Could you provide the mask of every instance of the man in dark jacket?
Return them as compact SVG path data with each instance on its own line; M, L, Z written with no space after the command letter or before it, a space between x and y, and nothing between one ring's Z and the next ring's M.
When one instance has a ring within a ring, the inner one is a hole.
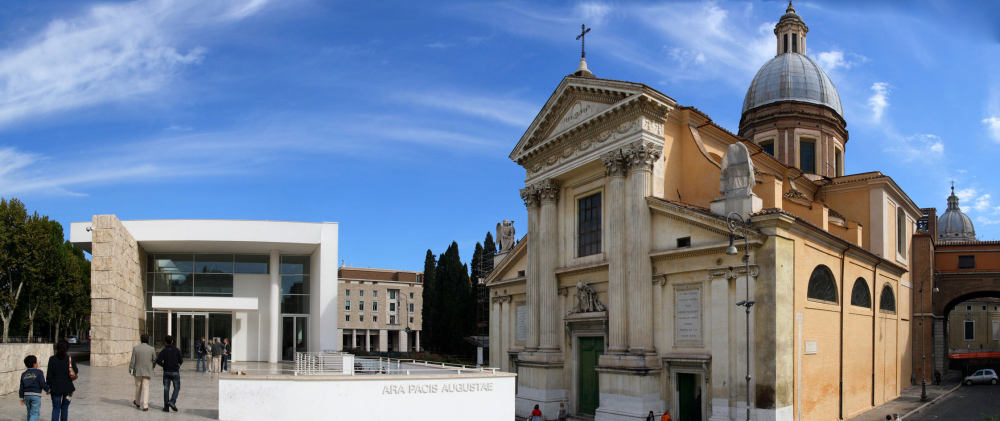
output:
M221 362L225 349L221 342L220 342L218 338L215 338L211 346L212 358L212 370L217 373L221 373Z
M180 377L179 370L183 361L181 353L174 344L174 339L171 335L167 335L164 340L166 345L160 352L155 363L163 368L164 404L163 412L169 412L170 408L177 412L176 402L180 387ZM173 385L173 394L170 393L170 388L171 382Z
M224 338L223 341L224 351L221 364L222 366L222 372L228 371L229 367L229 361L231 357L231 345L228 338Z
M195 350L197 359L196 360L196 372L203 372L207 370L206 358L206 354L208 353L206 338L202 337L201 340L196 343L196 348Z

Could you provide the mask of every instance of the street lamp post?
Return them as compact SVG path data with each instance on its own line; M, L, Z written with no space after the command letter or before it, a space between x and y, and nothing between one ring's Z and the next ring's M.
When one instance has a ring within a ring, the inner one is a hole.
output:
M750 316L751 308L755 302L750 299L750 292L749 285L750 271L749 262L750 258L749 251L749 234L751 227L751 221L749 216L745 219L738 212L731 212L727 217L727 222L730 233L730 244L726 251L727 255L736 256L738 253L735 243L738 228L743 228L743 237L745 245L743 259L745 267L746 299L735 304L745 308L746 320L746 403L746 420L751 421L751 389L750 358Z

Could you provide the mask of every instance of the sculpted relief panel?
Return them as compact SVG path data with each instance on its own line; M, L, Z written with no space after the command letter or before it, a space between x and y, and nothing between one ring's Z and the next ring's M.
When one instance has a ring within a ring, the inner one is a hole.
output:
M559 133L609 108L609 104L586 101L578 101L570 106L560 122L552 131L553 134Z
M646 118L638 118L622 123L594 134L583 134L580 141L570 142L561 148L546 156L540 158L530 164L526 165L527 175L529 179L551 168L564 164L590 152L591 150L599 148L606 144L634 137L637 133L644 132L653 134L658 138L663 136L663 124Z

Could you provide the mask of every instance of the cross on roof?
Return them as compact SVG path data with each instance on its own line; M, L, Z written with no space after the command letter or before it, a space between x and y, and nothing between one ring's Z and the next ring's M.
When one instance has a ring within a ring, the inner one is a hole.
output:
M576 38L577 40L581 40L581 58L585 58L585 35L590 32L592 28L587 28L584 23L581 26L581 32Z

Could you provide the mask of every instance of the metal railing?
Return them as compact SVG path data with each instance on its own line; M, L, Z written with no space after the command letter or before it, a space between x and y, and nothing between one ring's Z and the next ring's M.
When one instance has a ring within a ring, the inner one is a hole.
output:
M349 353L335 352L296 352L295 357L293 375L408 375L431 374L463 374L480 373L494 375L498 373L499 369L492 367L482 367L417 360L413 359L375 358L357 357Z

